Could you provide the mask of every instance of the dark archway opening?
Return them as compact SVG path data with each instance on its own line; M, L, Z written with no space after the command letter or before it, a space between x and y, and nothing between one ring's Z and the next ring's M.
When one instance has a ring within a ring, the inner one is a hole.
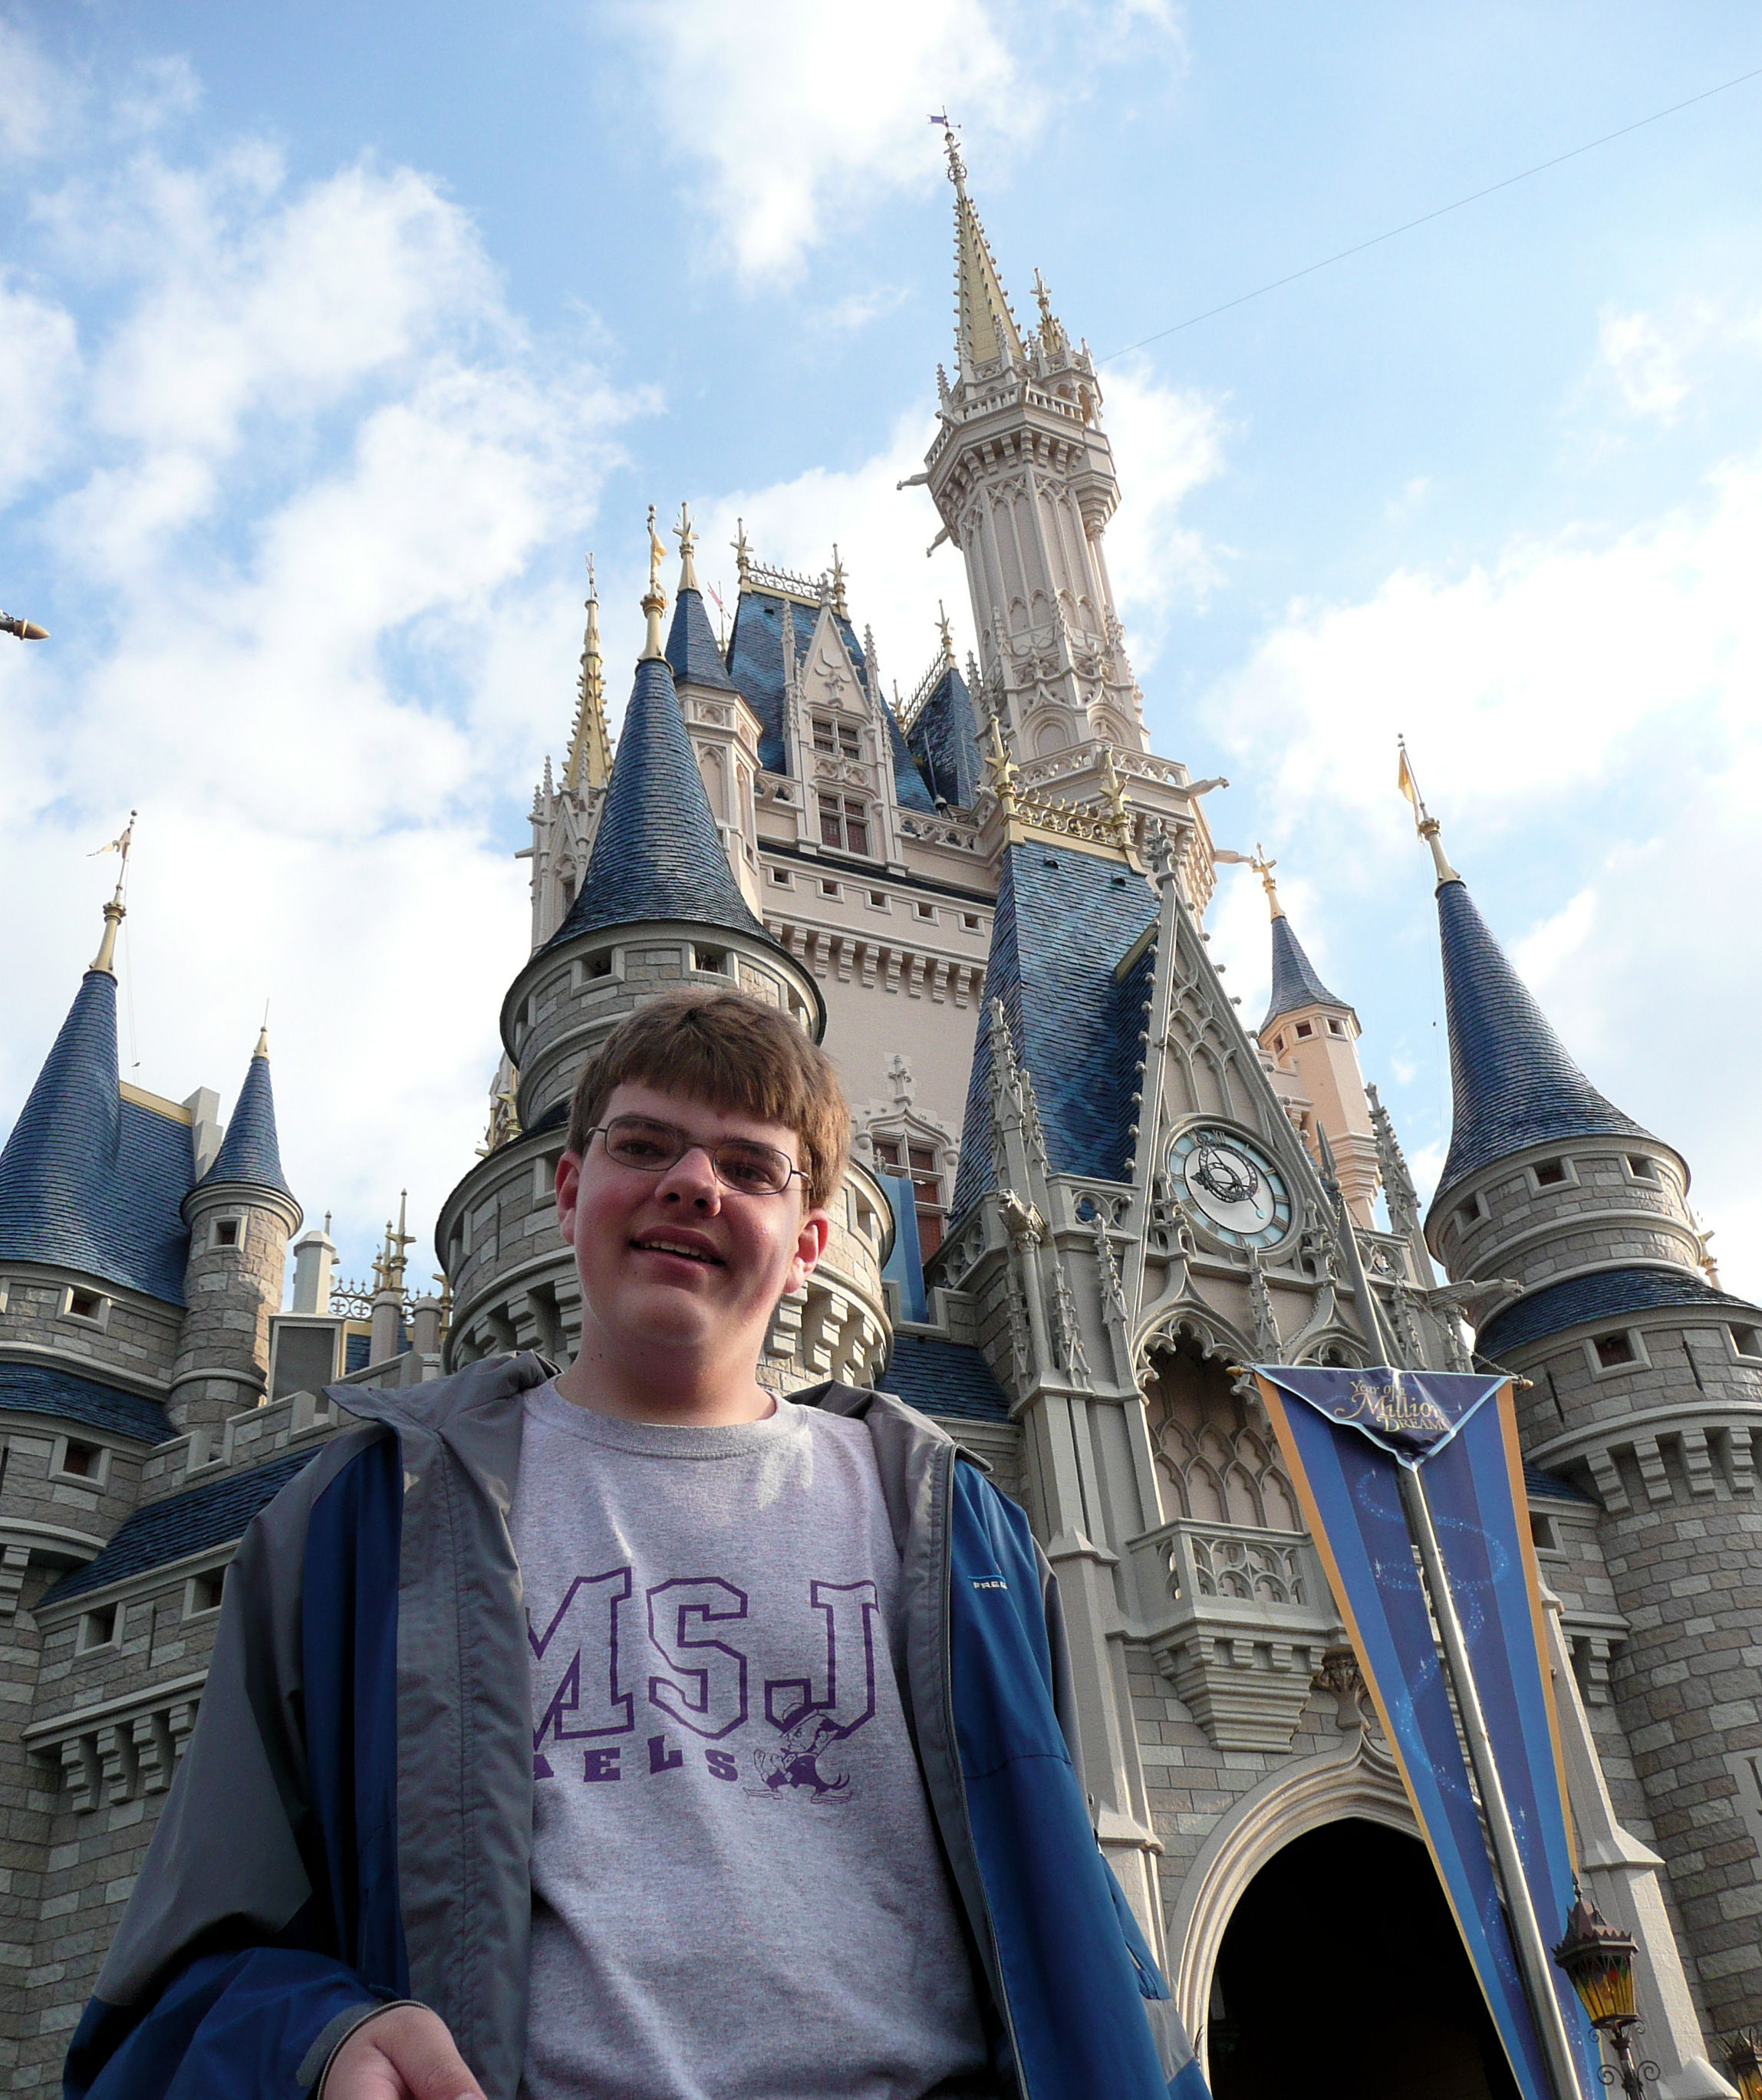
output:
M1296 1838L1260 1871L1237 1904L1224 1936L1212 1992L1208 2047L1214 2100L1286 2100L1295 2092L1314 2100L1520 2100L1517 2090L1429 1855L1420 1841L1367 1820L1349 1818Z

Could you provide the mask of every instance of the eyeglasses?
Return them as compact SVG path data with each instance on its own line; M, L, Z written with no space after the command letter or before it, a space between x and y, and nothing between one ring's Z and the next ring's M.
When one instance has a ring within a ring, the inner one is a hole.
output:
M779 1149L748 1139L730 1138L709 1145L675 1125L639 1116L622 1116L586 1132L589 1145L596 1134L603 1137L605 1152L616 1163L647 1172L662 1173L692 1149L704 1149L722 1185L744 1194L775 1194L783 1193L802 1171Z

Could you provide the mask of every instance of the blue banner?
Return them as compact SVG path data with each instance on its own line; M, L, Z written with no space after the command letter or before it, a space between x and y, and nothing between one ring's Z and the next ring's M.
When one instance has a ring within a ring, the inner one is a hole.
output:
M1402 1502L1397 1466L1420 1470L1430 1507L1537 1915L1550 1939L1562 1930L1572 1901L1570 1839L1551 1683L1539 1641L1540 1603L1508 1389L1499 1378L1376 1370L1337 1370L1256 1366L1260 1388L1376 1706L1524 2100L1550 2100L1553 2090L1490 1858ZM1595 2042L1564 1975L1553 1981L1588 2090L1596 2085Z

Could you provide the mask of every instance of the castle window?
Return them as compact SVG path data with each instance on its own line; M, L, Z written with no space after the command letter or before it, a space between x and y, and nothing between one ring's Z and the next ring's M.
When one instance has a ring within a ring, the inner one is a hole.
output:
M912 1180L921 1258L926 1262L942 1242L943 1218L942 1177L937 1171L934 1148L893 1137L877 1136L872 1140L877 1162L892 1175L905 1175Z
M589 980L608 977L612 973L613 960L612 951L600 951L589 956L585 960L585 974Z
M1762 1332L1752 1326L1733 1326L1729 1330L1735 1353L1741 1357L1762 1361Z
M62 1317L99 1326L107 1323L110 1299L102 1294L76 1286L70 1286L66 1289L61 1309Z
M693 965L699 971L720 974L726 973L726 959L723 951L708 948L694 948L692 955Z
M1275 1037L1274 1044L1275 1054L1283 1053L1285 1047L1285 1039L1282 1032Z
M213 1245L216 1247L235 1248L239 1245L241 1221L235 1217L215 1220L213 1229Z
M1305 1039L1312 1037L1314 1033L1313 1025L1307 1021L1300 1021L1296 1024L1295 1033L1299 1039Z
M1632 1180L1656 1184L1659 1179L1655 1164L1649 1158L1643 1155L1627 1155L1625 1163L1628 1176Z
M1465 1227L1481 1221L1488 1215L1487 1206L1482 1196L1478 1192L1466 1199L1460 1207L1458 1214Z
M1337 1019L1329 1018L1327 1024L1329 1032L1336 1035L1344 1035L1345 1032L1344 1024Z
M821 895L835 900L841 896L841 886L836 880L823 880L820 885Z
M868 895L868 902L871 906L878 909L885 910L889 908L888 898L885 893L879 891L869 891Z
M1600 1369L1610 1370L1633 1364L1638 1360L1632 1337L1624 1331L1595 1337L1592 1344Z
M77 1639L77 1652L82 1654L114 1645L118 1635L119 1607L113 1603L83 1613L80 1619Z
M921 902L916 905L916 915L919 920L934 922L935 916L934 907L926 903Z
M781 868L773 867L771 871L771 880L774 884L787 887L793 886L792 877L788 872Z
M817 751L855 761L862 757L859 734L855 725L816 716L812 720L813 743Z
M866 857L869 850L868 817L865 805L853 799L822 794L818 799L821 844Z
M975 932L980 930L980 919L976 913L963 914L963 926L965 930Z
M224 1569L216 1569L201 1573L192 1577L187 1584L183 1616L187 1618L219 1609L223 1599Z
M1537 1162L1532 1169L1536 1184L1541 1187L1561 1185L1566 1182L1568 1176L1565 1161L1557 1159Z
M64 1475L82 1479L96 1479L101 1469L102 1447L69 1440L62 1454L59 1471Z
M1532 1512L1530 1521L1533 1544L1539 1551L1550 1551L1559 1550L1553 1519L1545 1515Z

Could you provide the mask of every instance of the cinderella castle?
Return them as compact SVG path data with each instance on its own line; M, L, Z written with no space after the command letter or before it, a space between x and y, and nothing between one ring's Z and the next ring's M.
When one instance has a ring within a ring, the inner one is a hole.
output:
M280 1167L267 1041L258 1040L229 1118L205 1086L174 1102L120 1079L113 960L121 892L0 1161L0 2085L49 2091L198 1711L227 1565L245 1525L343 1422L339 1389L418 1382L497 1351L570 1357L581 1305L550 1196L572 1079L608 1027L665 987L735 985L792 1014L838 1061L859 1133L825 1263L773 1319L762 1374L780 1391L832 1378L885 1387L946 1425L1025 1506L1062 1582L1094 1829L1163 1961L1219 2100L1290 2090L1499 2100L1513 2091L1246 1365L1494 1365L1513 1373L1582 1882L1603 1912L1634 1934L1645 2045L1667 2100L1725 2094L1724 2040L1762 2014L1762 1310L1720 1290L1688 1207L1689 1163L1595 1089L1514 971L1428 814L1451 1054L1453 1128L1437 1192L1423 1211L1389 1117L1363 1077L1355 1011L1309 962L1265 862L1273 996L1256 1027L1236 1009L1203 930L1217 865L1204 781L1152 751L1103 553L1119 489L1095 369L1040 288L1031 328L1013 316L952 137L957 326L921 483L966 563L978 657L942 646L907 699L887 693L840 566L815 579L766 567L740 539L738 602L725 638L710 624L685 516L669 619L653 523L647 640L613 746L593 598L570 739L532 808L530 954L511 956L488 1132L435 1222L441 1293L411 1292L402 1219L365 1286L345 1287Z

